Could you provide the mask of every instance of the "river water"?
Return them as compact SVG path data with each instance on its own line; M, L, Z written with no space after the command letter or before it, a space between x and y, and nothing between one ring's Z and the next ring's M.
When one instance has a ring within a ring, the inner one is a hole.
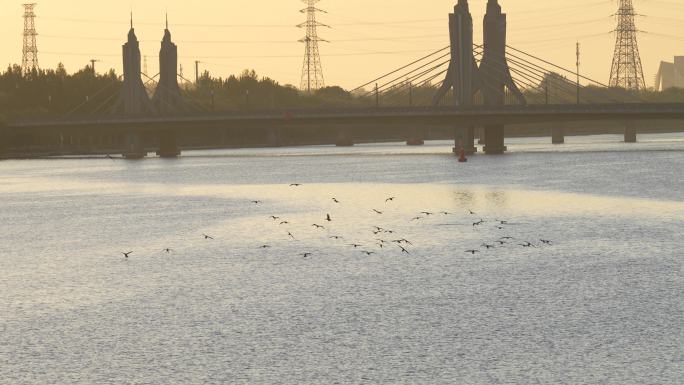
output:
M622 144L617 136L569 137L566 145L552 146L547 139L511 139L507 156L472 156L467 164L457 164L446 141L418 147L384 143L349 148L320 147L187 152L177 160L68 159L0 161L0 384L207 384L240 383L269 384L549 384L681 384L684 377L684 275L682 271L684 242L684 134L642 135L638 144ZM134 251L127 260L120 253Z

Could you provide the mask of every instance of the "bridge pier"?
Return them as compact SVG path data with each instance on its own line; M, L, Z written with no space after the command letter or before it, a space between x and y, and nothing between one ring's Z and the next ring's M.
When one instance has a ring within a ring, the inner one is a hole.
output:
M0 126L0 159L2 159L7 156L8 148L9 147L8 143L8 139L6 134L4 130Z
M124 153L122 154L125 159L135 160L144 158L147 154L144 148L144 142L142 134L138 132L127 132L125 139L125 146Z
M485 133L485 143L484 150L485 154L490 155L499 155L504 153L507 151L507 147L505 145L505 129L503 125L490 125L484 127Z
M475 145L475 129L472 127L458 127L454 129L454 138L455 146L452 151L459 157L462 148L466 154L469 155L475 154L477 152L477 148Z
M632 122L629 122L625 124L624 138L624 142L627 143L636 143L637 141L637 129L636 124Z
M426 136L423 129L415 128L411 136L407 141L407 145L410 146L417 146L424 145L425 141L424 141Z
M337 138L335 144L338 147L349 147L354 146L354 142L351 133L346 129L340 129L337 133Z
M266 137L267 146L275 148L275 147L279 147L281 146L281 142L280 137L278 130L274 129L275 128L271 128L267 130Z
M180 156L181 152L178 146L177 141L177 135L175 131L170 130L159 133L159 149L156 153L158 157L165 158L175 158Z
M565 128L559 123L553 127L551 131L552 140L552 144L564 144L565 142Z
M485 145L486 143L486 129L483 127L479 127L481 128L477 129L478 144L481 145Z

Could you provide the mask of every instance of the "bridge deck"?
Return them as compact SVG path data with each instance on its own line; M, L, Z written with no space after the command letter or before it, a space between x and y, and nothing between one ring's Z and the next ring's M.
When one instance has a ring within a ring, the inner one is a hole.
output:
M337 123L348 124L360 121L410 121L415 123L492 124L513 124L555 121L684 119L684 104L582 104L578 105L543 105L453 108L455 107L414 107L392 108L307 110L283 110L236 112L223 112L159 116L140 115L136 116L110 116L96 117L88 116L57 119L44 118L19 120L9 123L6 127L13 130L24 129L75 128L85 126L99 126L136 127L143 130L146 126L170 126L177 125L223 123L228 124L278 124Z

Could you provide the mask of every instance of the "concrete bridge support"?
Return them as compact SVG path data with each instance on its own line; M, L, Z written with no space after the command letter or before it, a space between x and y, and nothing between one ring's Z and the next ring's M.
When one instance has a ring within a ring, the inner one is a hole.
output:
M349 130L345 129L340 129L337 133L337 138L335 144L336 146L341 147L349 147L354 146L354 141L352 135Z
M123 154L123 158L133 160L140 159L144 158L147 154L144 147L144 139L141 133L133 131L127 133L125 139L125 148Z
M169 131L164 131L159 134L159 149L156 154L162 158L175 158L180 156L181 152L178 146L177 141L177 133L172 130L167 130Z
M492 125L488 126L485 126L485 143L484 150L485 154L490 155L499 155L504 153L508 149L505 145L505 130L503 125Z
M266 138L267 146L275 148L276 147L280 147L281 145L281 139L280 134L278 130L273 128L271 128L267 130L266 134Z
M553 127L551 131L552 140L552 144L564 144L565 142L565 127L560 123L556 123L554 127Z
M477 152L477 148L475 145L475 129L472 127L458 127L454 129L454 134L455 146L452 151L458 156L460 152L462 148L466 154L471 155Z
M8 148L9 147L8 142L7 136L1 126L0 129L0 159L2 159L7 156Z
M628 122L625 124L624 141L626 143L636 143L637 141L637 127L635 123L633 122Z
M425 130L423 129L415 128L407 141L407 145L412 146L417 146L424 145L426 136L425 134Z

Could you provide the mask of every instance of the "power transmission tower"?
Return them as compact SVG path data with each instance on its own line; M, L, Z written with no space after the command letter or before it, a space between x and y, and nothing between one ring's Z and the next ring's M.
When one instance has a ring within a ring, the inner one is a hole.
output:
M635 24L635 17L638 15L635 13L632 0L620 0L618 12L615 14L618 24L615 31L616 35L616 42L610 77L610 87L619 87L630 90L643 90L646 88L637 40L638 31Z
M37 34L35 26L35 16L34 8L38 3L28 3L23 5L25 10L24 15L23 48L22 55L22 70L23 74L27 74L39 69L38 58L38 51L36 39Z
M305 43L305 52L301 82L301 89L310 92L324 87L324 79L318 44L318 43L327 41L318 37L317 30L318 27L330 27L321 23L316 20L316 13L319 12L326 13L326 12L314 6L321 0L301 0L308 5L306 8L299 11L307 14L307 21L297 26L300 28L306 28L306 37L298 41Z

